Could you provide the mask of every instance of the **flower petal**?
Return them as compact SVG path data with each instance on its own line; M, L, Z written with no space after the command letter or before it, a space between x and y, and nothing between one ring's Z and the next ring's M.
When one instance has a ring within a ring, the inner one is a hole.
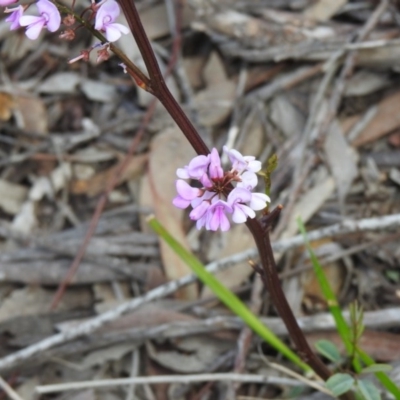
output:
M253 218L255 217L255 212L249 207L243 204L236 204L233 208L232 220L236 223L241 223L246 222L246 221L248 217Z
M176 183L176 189L179 195L186 200L190 201L201 195L201 191L200 189L191 187L186 181L181 180L177 180Z
M45 25L50 32L54 32L58 30L60 26L61 22L61 17L59 12L56 6L51 2L47 0L39 0L36 4L40 14L46 21Z
M190 212L189 217L193 220L197 220L203 217L203 215L207 212L211 205L210 204L208 201L202 201L201 203Z
M233 204L238 202L242 203L246 203L250 201L251 199L251 195L252 195L250 191L244 188L238 187L234 189L229 193L227 201L229 205L233 206Z
M178 168L176 172L177 176L182 179L190 179L190 176L187 170L187 167L183 167L185 168Z
M114 24L110 24L105 26L105 35L109 43L110 42L114 42L118 40L121 36L121 34L120 30L114 27Z
M238 182L237 187L241 187L247 189L247 190L251 190L256 187L258 182L258 178L256 174L250 171L246 171L240 175L241 181L242 182Z
M173 200L173 205L178 208L183 209L187 208L190 204L190 201L182 198L182 197L178 195Z
M207 169L210 162L210 156L200 155L201 156L197 156L192 159L187 167L187 170L191 178L197 179L201 178L203 174L207 172Z
M42 18L41 17L38 21L28 26L25 33L28 38L32 40L36 40L39 36L41 31L43 28L45 24L45 20ZM21 24L21 20L20 18L20 22Z
M223 170L221 166L221 162L220 157L216 148L213 148L210 155L210 164L209 169L210 177L213 179L223 178Z
M270 202L270 199L266 194L262 193L252 193L252 197L249 206L254 210L260 210L265 208L266 206L266 202Z
M38 22L43 21L43 25L44 23L44 21L42 17L38 16L25 15L20 18L20 25L22 26L26 26L34 24Z

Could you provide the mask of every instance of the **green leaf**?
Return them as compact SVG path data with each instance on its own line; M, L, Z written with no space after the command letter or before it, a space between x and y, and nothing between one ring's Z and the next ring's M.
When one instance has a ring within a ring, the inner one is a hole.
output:
M388 372L392 370L393 368L391 365L387 364L381 364L377 363L375 364L374 364L362 369L362 370L359 372L364 374L369 373L384 372Z
M300 357L296 354L278 337L254 314L247 307L237 296L226 287L213 275L205 269L204 265L200 261L200 260L182 246L160 223L154 216L148 216L147 221L151 227L175 252L190 268L204 284L208 286L223 303L246 323L249 327L274 348L298 366L307 372L312 371L312 369L300 359Z
M381 397L380 393L376 387L373 382L365 380L359 380L358 382L357 380L357 385L365 400L381 400Z
M351 389L354 383L354 379L351 375L342 373L337 373L332 376L327 380L325 384L328 389L336 396L339 396L345 393Z
M276 154L272 154L268 159L266 168L259 172L257 173L262 176L263 176L265 184L265 193L270 196L271 180L271 175L273 171L277 168L278 162L278 158Z
M326 340L319 340L315 345L316 348L319 353L328 359L333 362L337 362L340 361L341 357L340 353L337 347L333 342Z

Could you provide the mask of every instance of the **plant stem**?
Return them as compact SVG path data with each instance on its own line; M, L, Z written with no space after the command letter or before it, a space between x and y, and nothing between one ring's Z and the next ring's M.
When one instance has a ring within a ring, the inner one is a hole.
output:
M274 304L284 322L301 358L312 367L319 376L325 380L333 374L310 348L302 331L297 322L282 290L279 279L268 233L266 234L256 219L249 219L246 223L254 238L258 248L262 265L265 272L264 281ZM150 43L148 39L133 0L119 0L122 9L145 62L150 77L152 92L161 102L182 131L194 149L199 154L207 155L210 151L194 127L172 95L165 83ZM343 399L351 398L344 395Z

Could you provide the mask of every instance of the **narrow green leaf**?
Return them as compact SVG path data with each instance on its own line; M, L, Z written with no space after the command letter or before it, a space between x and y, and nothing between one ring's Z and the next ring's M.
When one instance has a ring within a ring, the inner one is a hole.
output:
M328 340L319 340L315 345L316 348L319 353L328 359L333 362L337 362L340 361L341 357L340 353L336 345L332 342Z
M351 354L353 346L349 339L350 330L343 316L340 308L322 268L307 239L305 227L300 218L299 217L298 222L299 229L303 234L305 243L309 252L310 256L317 278L319 281L324 295L327 301L331 313L335 321L336 326L339 333L348 353ZM376 377L389 392L393 394L395 398L400 400L400 389L388 375L383 372L375 372ZM375 361L366 353L363 350L356 346L355 351L362 361L368 366L375 364ZM356 357L353 363L354 368L357 372L361 371L361 367ZM362 326L362 310L360 310L358 316L358 321ZM361 327L361 332L363 328Z
M325 382L325 386L336 396L339 396L345 393L351 389L354 383L354 379L351 375L342 373L337 373L332 376Z
M373 382L366 380L359 380L358 382L357 380L357 385L365 400L381 400L381 396L379 391L376 387Z
M386 389L391 393L393 394L396 399L400 399L400 389L393 381L388 375L383 372L376 372L375 375ZM366 353L361 349L357 347L356 350L357 354L359 355L361 359L367 366L371 366L377 363Z
M208 286L223 303L237 315L255 332L273 347L295 364L307 372L311 372L313 370L306 364L283 342L270 330L264 325L256 315L252 313L242 301L205 269L203 264L191 253L181 246L166 230L155 218L154 216L150 216L147 220L152 229L161 237L191 269L198 277L202 282Z
M387 364L383 364L375 363L377 364L373 364L367 367L362 369L360 373L365 374L369 373L384 372L388 372L392 370L393 368L391 365Z

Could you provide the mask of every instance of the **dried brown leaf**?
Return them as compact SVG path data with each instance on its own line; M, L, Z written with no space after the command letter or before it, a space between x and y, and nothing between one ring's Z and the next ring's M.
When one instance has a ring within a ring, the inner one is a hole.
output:
M398 111L400 108L400 92L397 92L383 99L378 105L377 111L375 115L358 137L353 144L357 147L376 140L400 127L400 114Z
M97 174L88 180L76 180L71 183L71 192L74 194L85 194L90 197L94 197L104 192L116 172L120 168L118 164L108 169ZM148 160L148 154L144 154L142 155L134 156L129 162L128 166L118 178L116 187L117 186L134 177L139 175L143 170Z
M177 127L172 127L158 134L152 141L149 163L149 181L153 204L156 216L172 236L183 246L188 250L189 247L182 224L183 211L173 206L172 201L176 194L175 183L176 179L176 170L188 164L191 159L195 154L194 151L186 139ZM175 253L165 242L161 241L160 245L161 255L164 267L165 274L170 280L179 278L189 273L190 269ZM197 290L195 285L191 285L178 292L177 296L187 299L192 299L197 298Z

